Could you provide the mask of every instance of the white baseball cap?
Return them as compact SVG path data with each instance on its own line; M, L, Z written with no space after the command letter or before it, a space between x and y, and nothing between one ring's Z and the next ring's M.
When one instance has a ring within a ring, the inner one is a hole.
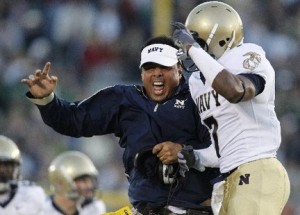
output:
M160 65L167 66L169 67L175 65L178 61L177 54L178 50L175 48L171 46L164 44L152 44L148 46L147 46L142 50L141 55L141 59L139 68L141 68L143 64L150 62L159 64Z

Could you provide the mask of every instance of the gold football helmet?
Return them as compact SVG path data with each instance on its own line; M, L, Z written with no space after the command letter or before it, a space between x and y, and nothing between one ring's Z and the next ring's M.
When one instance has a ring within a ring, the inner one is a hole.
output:
M216 1L209 1L201 4L195 7L189 14L186 20L185 25L194 35L194 36L198 37L205 42L208 48L207 52L217 59L221 57L224 53L226 51L238 45L243 42L244 35L243 34L243 26L242 21L238 13L230 6L224 3Z
M10 190L10 184L20 179L20 170L21 158L20 151L15 142L6 136L0 135L0 188L0 193L4 193Z
M75 183L75 180L83 176L91 176L94 180L94 189L96 189L96 184L98 172L96 168L93 163L88 156L78 151L69 151L61 154L54 159L51 163L48 169L48 177L50 184L50 189L55 193L64 193L71 199L78 199L80 196Z

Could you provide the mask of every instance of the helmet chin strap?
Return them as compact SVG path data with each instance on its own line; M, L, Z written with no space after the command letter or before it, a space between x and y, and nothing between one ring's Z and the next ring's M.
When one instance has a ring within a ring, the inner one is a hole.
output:
M78 212L80 212L84 206L85 205L89 203L93 200L93 197L85 197L81 195L80 195L78 191L76 191L77 195L77 198L76 199L72 199L76 201L76 208Z
M93 199L95 195L95 193L98 189L96 185L94 183L93 187L89 188L88 190L92 192L92 196L88 197L86 197L80 194L80 192L77 187L71 190L73 191L68 192L67 195L68 198L75 201L80 203L84 203L89 201Z
M80 212L82 210L82 206L85 200L86 199L82 196L80 196L78 200L76 202L76 207L78 212Z
M80 197L80 195L77 189L74 189L72 190L66 194L67 198L71 200L77 201Z

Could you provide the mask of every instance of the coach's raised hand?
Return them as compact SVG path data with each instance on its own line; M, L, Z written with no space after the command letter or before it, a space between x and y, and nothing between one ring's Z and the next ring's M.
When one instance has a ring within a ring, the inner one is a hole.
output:
M29 90L33 97L38 98L43 98L49 96L54 90L57 84L57 80L58 80L56 76L51 76L49 75L51 64L50 62L47 62L44 67L42 71L40 69L36 70L34 74L29 75L28 79L22 79L21 82L26 84L29 88Z

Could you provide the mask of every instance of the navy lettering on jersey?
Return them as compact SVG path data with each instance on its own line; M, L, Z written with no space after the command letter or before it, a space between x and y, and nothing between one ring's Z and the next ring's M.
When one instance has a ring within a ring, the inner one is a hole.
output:
M196 103L200 114L201 113L205 111L210 109L210 105L214 98L215 105L216 107L219 106L220 106L220 102L218 100L218 95L219 95L216 91L212 90L212 91L205 93L196 98Z
M159 47L154 47L149 49L148 48L148 53L154 52L158 52L156 51L161 52L163 51L163 48Z
M250 174L244 174L246 175L241 175L240 178L239 185L248 184L249 184Z

